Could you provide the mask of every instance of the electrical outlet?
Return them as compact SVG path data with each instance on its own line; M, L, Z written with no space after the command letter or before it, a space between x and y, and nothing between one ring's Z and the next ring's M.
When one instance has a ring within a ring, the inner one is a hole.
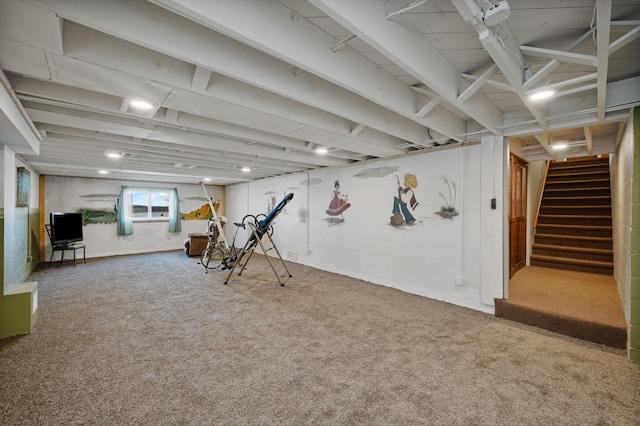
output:
M457 276L455 279L455 285L457 286L461 286L462 284L462 280L461 276Z

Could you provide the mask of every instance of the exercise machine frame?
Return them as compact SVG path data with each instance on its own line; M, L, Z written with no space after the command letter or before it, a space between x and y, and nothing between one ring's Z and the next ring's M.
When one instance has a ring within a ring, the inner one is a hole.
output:
M260 221L257 216L246 215L245 219L250 217L254 220L247 223L251 231L243 248L237 255L224 282L224 284L227 284L234 271L241 261L244 256L249 252L249 256L240 269L239 276L241 275L258 245L260 246L268 261L281 286L284 286L284 282L276 270L267 251L274 249L284 268L289 278L292 277L279 251L272 238L273 228L272 224L274 220L284 208L288 202L290 202L294 195L293 193L289 193L278 203L279 204ZM262 241L265 234L272 245L267 250Z

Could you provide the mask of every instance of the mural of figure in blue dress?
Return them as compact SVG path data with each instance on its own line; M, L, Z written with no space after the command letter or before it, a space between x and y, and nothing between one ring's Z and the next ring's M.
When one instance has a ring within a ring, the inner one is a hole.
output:
M390 219L390 224L393 226L399 226L404 224L413 225L416 220L412 214L411 211L415 210L419 203L417 201L413 190L418 186L417 178L414 174L408 173L404 175L403 185L396 174L397 186L397 196L394 195L392 215Z
M340 189L340 185L339 180L335 180L334 186L333 197L330 203L329 207L326 211L327 214L332 217L332 219L340 221L344 221L343 212L348 209L352 205L348 201L347 195L341 194Z

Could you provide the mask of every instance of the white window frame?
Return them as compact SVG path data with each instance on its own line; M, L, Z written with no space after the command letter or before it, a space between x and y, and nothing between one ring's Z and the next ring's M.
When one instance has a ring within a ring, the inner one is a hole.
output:
M131 188L128 195L127 200L126 211L129 218L133 223L150 222L168 222L174 213L172 206L173 204L171 199L173 196L173 192L171 189L153 188ZM147 217L135 217L133 213L134 199L134 195L137 193L149 193L147 208L148 206ZM166 195L168 202L168 208L166 216L153 217L152 205L153 195L155 194L159 195L163 194Z

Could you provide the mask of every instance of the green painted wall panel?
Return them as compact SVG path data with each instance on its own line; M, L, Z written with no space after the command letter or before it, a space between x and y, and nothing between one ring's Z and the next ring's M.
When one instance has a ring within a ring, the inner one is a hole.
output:
M640 273L640 238L640 220L636 220L640 215L640 205L635 201L633 201L632 210L632 215L633 219L630 244L631 266L630 295L631 302L630 311L629 340L629 359L640 365ZM632 200L636 200L640 200L640 108L634 108L633 117L633 134L634 144L633 175Z
M18 284L14 286L15 294L5 294L0 297L0 338L4 338L22 334L27 334L31 332L36 321L38 314L37 309L34 310L34 303L38 303L33 299L37 299L37 283L30 282Z
M37 305L37 283L33 282L23 282L19 283L7 282L6 276L13 276L7 268L12 268L15 266L7 263L4 244L5 240L5 232L6 220L12 220L5 217L5 209L0 209L0 242L0 265L2 269L0 287L0 338L4 338L22 334L27 334L31 332L38 316Z

